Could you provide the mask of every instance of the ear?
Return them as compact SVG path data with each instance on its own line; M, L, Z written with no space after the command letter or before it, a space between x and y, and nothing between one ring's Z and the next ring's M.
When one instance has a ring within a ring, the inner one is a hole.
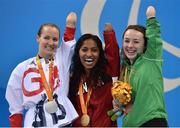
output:
M40 38L37 34L36 38L36 42L39 43Z

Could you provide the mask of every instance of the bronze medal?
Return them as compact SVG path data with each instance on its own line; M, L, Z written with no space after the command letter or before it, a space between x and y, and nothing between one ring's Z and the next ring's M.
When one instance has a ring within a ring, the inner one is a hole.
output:
M81 118L81 122L82 126L87 126L89 124L90 120L90 119L89 115L85 114L83 114L83 116Z

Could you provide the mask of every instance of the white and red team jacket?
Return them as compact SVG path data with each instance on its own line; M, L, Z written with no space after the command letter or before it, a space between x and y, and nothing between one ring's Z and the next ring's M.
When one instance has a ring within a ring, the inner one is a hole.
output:
M69 80L69 70L72 56L73 52L73 48L75 44L75 39L67 42L63 41L60 46L57 50L55 54L54 63L54 73L53 77L54 81L53 94L55 100L58 105L58 112L51 114L47 113L44 107L44 103L47 102L47 98L45 90L43 86L36 62L36 57L31 58L19 64L13 71L8 82L6 93L6 98L9 104L9 110L11 114L10 117L10 126L19 126L20 122L22 125L22 115L25 108L27 111L24 118L24 127L40 127L63 126L68 124L78 117L78 115L72 104L68 98ZM43 69L46 75L46 79L48 80L49 68L49 64L46 64L44 58L40 59Z

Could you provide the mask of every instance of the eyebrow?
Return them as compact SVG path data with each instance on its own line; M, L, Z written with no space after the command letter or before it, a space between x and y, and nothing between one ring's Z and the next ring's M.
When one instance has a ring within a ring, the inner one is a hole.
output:
M133 40L139 41L143 41L140 39L134 38ZM125 37L124 39L131 39L129 37Z

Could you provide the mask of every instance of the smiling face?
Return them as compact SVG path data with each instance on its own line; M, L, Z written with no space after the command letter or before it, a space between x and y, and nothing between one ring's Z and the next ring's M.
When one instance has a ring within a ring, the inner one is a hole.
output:
M39 44L39 51L38 53L41 57L48 58L54 55L55 52L58 46L59 38L59 30L55 27L47 25L45 26L43 26L41 30L40 35L37 36L37 41Z
M99 49L96 43L93 39L89 39L85 40L79 50L79 54L80 60L85 69L86 73L89 73L91 69L95 66L99 58Z
M123 48L125 55L130 61L132 63L133 63L138 53L140 53L140 54L144 52L145 46L144 36L143 33L142 33L139 31L133 29L129 29L125 32L123 40Z

